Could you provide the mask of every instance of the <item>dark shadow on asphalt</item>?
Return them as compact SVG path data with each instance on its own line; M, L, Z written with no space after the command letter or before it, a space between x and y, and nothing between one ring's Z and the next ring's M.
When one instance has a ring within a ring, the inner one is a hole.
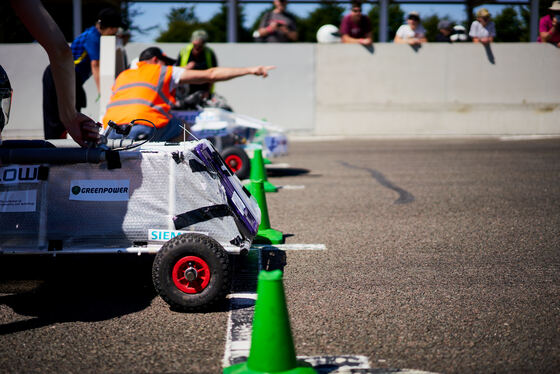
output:
M415 201L415 197L409 192L395 185L390 181L380 172L376 170L369 168L355 166L342 161L338 162L345 167L359 170L363 170L369 172L374 179L381 185L398 193L399 196L397 200L394 201L394 204L406 204L411 203Z
M233 278L231 290L232 293L256 293L257 289L257 280L259 271L264 270L268 271L277 270L283 271L287 263L286 251L275 249L272 244L269 249L260 249L260 260L258 251L252 251L247 255L234 256L233 261ZM249 308L255 306L255 300L250 298L236 297L235 300L227 300L211 310L214 311L228 311Z
M287 264L287 259L286 252L282 250L275 250L277 249L269 250L263 249L261 252L261 262L262 270L271 271L275 270L279 270L284 271L284 268Z
M267 173L267 176L274 177L287 177L303 175L303 174L307 174L311 171L310 170L301 168L268 168L266 169Z
M140 256L134 255L93 255L69 256L65 255L54 258L20 256L11 258L2 257L0 284L12 280L32 279L39 280L37 287L6 295L0 297L0 303L9 307L17 314L35 318L0 325L0 335L9 334L47 326L55 323L80 321L89 322L106 320L140 311L148 307L156 295L151 280L151 265L154 257L147 255Z

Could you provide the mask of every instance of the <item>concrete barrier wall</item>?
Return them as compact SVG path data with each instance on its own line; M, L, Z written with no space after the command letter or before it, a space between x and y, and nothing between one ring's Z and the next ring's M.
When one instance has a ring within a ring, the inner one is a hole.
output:
M551 45L527 44L493 44L488 48L473 44L426 44L416 51L407 45L379 44L371 51L352 45L318 45L316 57L316 112L314 132L321 135L435 136L519 134L560 134L560 50Z
M428 44L415 51L407 45L377 44L370 50L358 45L279 44L212 44L221 66L241 66L272 63L277 66L268 79L246 77L217 84L216 91L223 95L237 112L259 118L264 118L294 134L324 135L417 136L512 135L524 134L560 135L560 50L550 45L534 44L493 44L489 49L473 44ZM3 133L4 138L36 138L42 136L42 97L41 78L48 61L46 54L38 44L2 44L0 48L0 62L8 72L14 88L14 98L10 123ZM89 105L83 112L98 119L97 90L91 77L85 85ZM137 56L148 44L132 43L126 46L129 61ZM184 44L162 43L160 47L170 56L175 57Z

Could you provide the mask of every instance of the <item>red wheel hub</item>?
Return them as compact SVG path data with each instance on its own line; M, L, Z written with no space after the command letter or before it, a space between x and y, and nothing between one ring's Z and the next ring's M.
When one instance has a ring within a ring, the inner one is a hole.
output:
M208 264L202 259L196 256L187 256L178 260L174 266L172 272L172 279L176 287L180 290L186 293L193 294L202 292L206 288L209 283L211 274Z
M236 155L228 155L225 159L226 163L233 172L236 172L242 168L243 161L242 161L241 157L240 157Z

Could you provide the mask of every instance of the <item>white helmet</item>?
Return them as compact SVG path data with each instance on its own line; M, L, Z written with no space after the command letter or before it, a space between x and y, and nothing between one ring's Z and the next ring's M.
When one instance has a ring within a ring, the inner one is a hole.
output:
M338 27L331 24L327 24L322 26L321 26L317 32L316 36L319 43L338 43L341 39Z
M453 28L452 34L450 36L450 40L454 42L468 41L467 40L467 34L466 29L464 26L460 25L455 25Z

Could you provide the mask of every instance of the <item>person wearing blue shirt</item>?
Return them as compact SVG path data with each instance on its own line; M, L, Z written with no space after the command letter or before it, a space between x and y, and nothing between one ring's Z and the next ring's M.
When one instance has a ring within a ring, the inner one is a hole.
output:
M101 35L115 35L122 24L122 20L119 12L111 8L107 8L100 11L96 24L88 28L74 40L71 46L75 69L76 79L76 110L79 111L86 106L86 96L82 86L92 74L99 93L100 90L99 77L100 41ZM45 70L43 77L43 108L44 130L45 139L55 139L66 138L66 129L60 119L57 101L56 91L50 64Z

